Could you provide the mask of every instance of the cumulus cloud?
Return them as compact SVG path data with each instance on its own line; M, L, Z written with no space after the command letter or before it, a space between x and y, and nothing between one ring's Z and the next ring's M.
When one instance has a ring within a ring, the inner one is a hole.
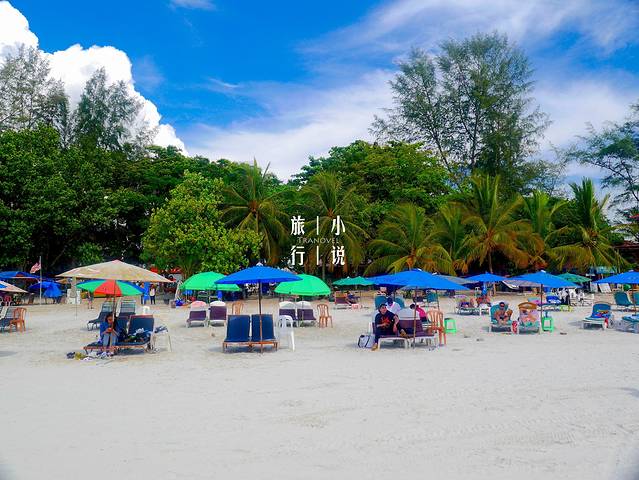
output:
M151 128L157 129L156 143L163 146L172 145L186 151L184 143L177 136L172 126L161 123L161 117L156 106L149 100L143 97L135 88L135 84L132 73L132 64L125 52L110 46L101 47L93 46L87 49L77 44L63 50L52 52L44 52L49 60L53 77L61 79L64 83L72 105L77 104L87 80L100 68L105 68L109 82L125 81L130 94L143 103L141 118L147 122ZM10 52L22 43L32 46L38 46L37 37L30 31L28 21L20 12L5 1L0 1L0 57Z

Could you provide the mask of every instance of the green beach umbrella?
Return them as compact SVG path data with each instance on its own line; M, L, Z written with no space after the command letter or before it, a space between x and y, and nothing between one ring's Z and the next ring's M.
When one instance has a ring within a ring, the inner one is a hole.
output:
M217 281L225 277L224 275L216 272L203 272L194 275L189 278L183 283L181 284L180 289L184 290L207 291L241 291L241 288L233 284L216 284Z
M333 285L340 286L368 286L373 285L373 282L361 276L353 278L349 277L333 282Z
M298 296L321 296L330 294L330 289L327 284L317 277L305 274L301 274L297 275L303 280L300 281L280 283L274 291L279 294Z
M558 275L558 276L570 282L577 283L584 283L589 282L592 280L590 278L571 273L565 273Z

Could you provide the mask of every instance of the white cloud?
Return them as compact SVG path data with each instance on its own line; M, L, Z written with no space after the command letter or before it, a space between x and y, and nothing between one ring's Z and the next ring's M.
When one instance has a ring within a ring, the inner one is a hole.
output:
M164 146L173 145L185 151L185 145L177 136L174 129L169 125L161 123L161 117L155 105L149 100L143 97L135 88L135 84L132 74L132 65L126 53L111 46L102 47L94 46L86 49L77 44L63 50L45 54L49 57L52 75L62 80L72 105L77 104L85 84L95 71L103 67L110 82L124 81L132 95L143 103L142 118L148 122L150 127L159 129L155 140L157 144ZM29 25L25 17L6 1L0 1L0 56L5 55L22 42L35 47L38 43L37 38L29 29Z
M171 0L170 4L173 7L179 8L178 7L191 9L210 10L215 10L215 4L210 0Z
M252 85L252 96L262 99L268 109L268 115L221 128L204 125L197 126L185 136L193 153L201 154L213 159L224 158L248 163L255 157L262 166L271 163L272 171L282 178L287 178L307 162L309 155L317 156L326 154L331 146L347 144L357 139L371 139L368 131L373 115L381 112L381 108L390 104L391 98L387 83L391 73L379 70L360 78L349 86L327 89L285 85Z

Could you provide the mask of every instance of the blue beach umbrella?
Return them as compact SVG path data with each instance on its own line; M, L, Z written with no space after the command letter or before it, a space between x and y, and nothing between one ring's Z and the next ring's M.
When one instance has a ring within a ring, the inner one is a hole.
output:
M632 270L607 277L596 281L593 283L600 284L626 284L635 285L639 284L639 272Z
M58 298L62 296L62 294L58 286L57 282L51 281L42 281L28 287L28 291L36 292L42 289L42 295L46 298Z
M258 284L258 311L260 322L260 343L262 340L262 310L261 306L262 296L262 283L278 283L302 280L298 275L278 269L264 266L253 266L229 275L215 282L218 284L234 284L238 285L251 284ZM264 345L260 345L262 350Z
M509 278L507 282L522 287L540 287L541 294L540 317L543 313L543 287L556 288L580 288L579 286L560 277L548 273L543 270L539 271L540 272L531 273Z
M473 283L477 283L481 282L483 283L498 282L508 280L504 277L490 273L484 273L468 277L465 279L467 284Z
M369 278L374 284L399 287L413 289L453 290L470 290L462 285L461 285L439 275L435 275L418 269L413 269L392 274ZM415 308L414 313L414 323L416 322L417 316L417 312ZM413 331L413 337L415 337L416 329L414 324ZM439 310L439 298L437 301Z

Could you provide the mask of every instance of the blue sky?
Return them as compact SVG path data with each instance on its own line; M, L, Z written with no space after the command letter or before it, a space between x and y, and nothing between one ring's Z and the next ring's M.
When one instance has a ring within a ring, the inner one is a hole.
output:
M157 106L158 123L175 128L167 130L167 139L180 138L189 153L249 162L255 156L262 165L270 162L274 171L284 178L295 171L311 155L323 154L333 145L343 145L359 138L369 138L368 128L374 116L392 101L387 82L392 77L396 62L415 45L435 53L440 42L447 37L462 38L477 32L496 30L507 34L527 52L536 71L538 101L553 121L540 155L548 157L551 145L564 146L585 130L586 121L598 126L606 120L620 120L627 112L628 103L639 100L639 2L628 0L542 0L527 2L504 0L420 0L324 2L198 0L112 1L103 5L75 0L62 2L11 0L10 5L26 18L29 26L2 34L2 27L16 22L0 9L0 46L27 34L36 38L41 50L53 54L54 69L71 84L96 65L112 68L115 78L130 79L132 87L147 100L151 114Z

